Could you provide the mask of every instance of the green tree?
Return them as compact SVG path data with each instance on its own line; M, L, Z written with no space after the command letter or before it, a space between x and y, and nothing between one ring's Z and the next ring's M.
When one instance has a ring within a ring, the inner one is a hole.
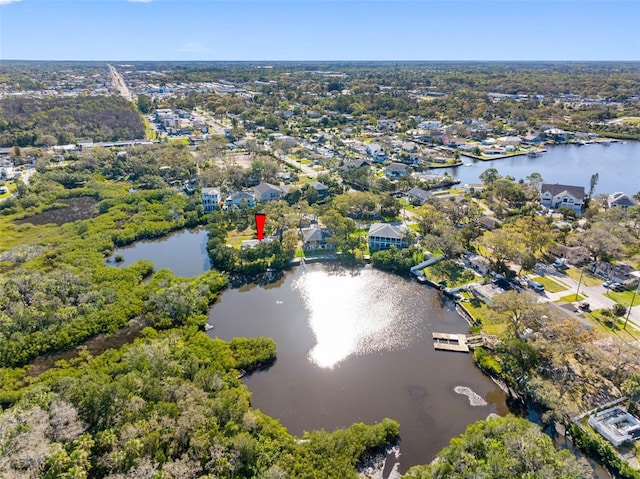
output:
M141 113L146 114L150 113L152 107L152 103L151 98L144 94L139 94L137 98L137 106Z
M500 178L500 176L497 169L493 168L489 168L479 175L479 179L486 185L490 185Z
M550 438L542 432L540 428L525 419L508 416L478 422L468 427L464 434L454 439L441 451L430 465L413 467L405 474L405 479L433 479L446 478L455 479L478 478L504 479L513 478L547 478L582 479L594 478L592 471L585 459L578 459L568 450L556 450Z

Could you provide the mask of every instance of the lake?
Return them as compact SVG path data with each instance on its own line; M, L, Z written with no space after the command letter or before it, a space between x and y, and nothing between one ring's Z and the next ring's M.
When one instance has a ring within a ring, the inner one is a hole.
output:
M123 261L115 263L119 266L127 266L141 259L151 260L154 264L156 271L165 268L171 269L176 276L193 277L211 269L211 265L206 248L209 233L204 229L186 230L178 231L157 239L138 241L131 245L115 249L114 254L122 254ZM113 257L109 260L113 265Z
M546 146L547 152L539 157L520 156L489 161L483 161L462 157L465 164L472 165L436 170L440 174L447 172L452 176L460 179L462 184L476 184L480 182L479 175L489 168L495 168L503 176L512 175L516 180L525 178L534 172L540 173L545 183L555 183L579 186L584 186L588 193L591 175L598 172L599 180L593 195L622 191L632 195L640 190L640 142L629 141L625 143L611 143L609 147L601 144L575 145L554 145Z
M356 422L375 423L387 416L401 423L400 472L413 465L430 462L438 451L470 424L493 413L506 414L505 395L499 388L476 368L469 354L434 351L431 332L467 333L467 323L452 309L453 305L434 290L409 280L369 268L352 270L334 266L315 264L296 268L277 283L262 287L253 285L226 291L210 312L211 336L229 340L236 336L268 336L276 341L278 356L273 367L246 378L246 383L253 395L252 405L281 421L294 436L315 429L335 430Z

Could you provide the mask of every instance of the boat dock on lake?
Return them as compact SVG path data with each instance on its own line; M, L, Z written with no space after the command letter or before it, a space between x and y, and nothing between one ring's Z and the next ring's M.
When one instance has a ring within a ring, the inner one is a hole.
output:
M482 335L476 335L454 334L433 332L432 334L434 342L434 349L469 353L469 352L477 347L484 346L486 343L486 338Z

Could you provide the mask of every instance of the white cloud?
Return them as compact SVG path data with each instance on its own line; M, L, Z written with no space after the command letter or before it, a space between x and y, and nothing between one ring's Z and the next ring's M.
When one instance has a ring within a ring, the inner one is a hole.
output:
M154 0L128 0L129 2L136 3L150 3Z
M0 5L6 5L12 3L16 3L22 0L0 0Z

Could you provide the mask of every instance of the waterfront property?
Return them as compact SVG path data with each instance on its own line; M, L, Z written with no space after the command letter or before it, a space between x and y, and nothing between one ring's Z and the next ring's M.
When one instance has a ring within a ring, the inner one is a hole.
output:
M411 203L421 205L431 196L431 193L423 189L415 187L406 192L406 197Z
M308 228L302 228L301 231L303 239L303 248L304 252L311 251L333 249L331 245L327 243L327 238L331 237L331 235L327 230L317 227L310 227Z
M578 215L581 214L584 202L585 194L584 187L556 184L549 184L543 183L541 186L541 204L546 207L552 209L556 209L562 207L567 207L573 209Z
M587 423L592 427L616 447L628 442L633 442L640 439L640 420L621 407L615 406L604 410L590 416Z
M375 223L370 226L368 236L368 243L370 251L375 251L392 247L390 246L395 246L400 249L410 246L407 237L408 229L405 224L382 223Z
M204 209L204 211L208 213L214 211L218 206L221 200L221 191L217 188L203 188L201 192L201 198Z

